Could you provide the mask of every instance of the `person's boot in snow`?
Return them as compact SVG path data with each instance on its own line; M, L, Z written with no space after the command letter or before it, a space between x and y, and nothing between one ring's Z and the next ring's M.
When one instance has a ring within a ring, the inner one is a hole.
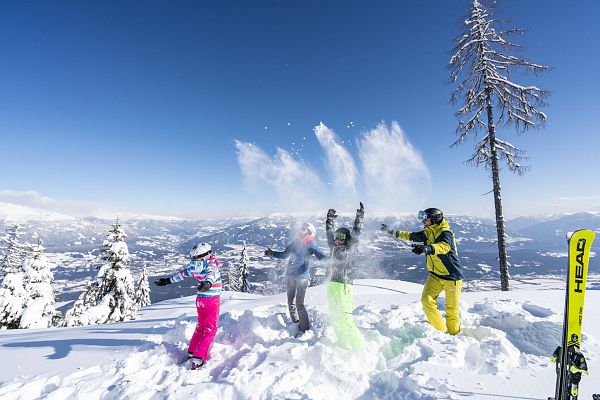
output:
M198 357L192 357L191 359L192 363L191 366L191 370L195 370L201 367L205 364L205 362L202 358Z

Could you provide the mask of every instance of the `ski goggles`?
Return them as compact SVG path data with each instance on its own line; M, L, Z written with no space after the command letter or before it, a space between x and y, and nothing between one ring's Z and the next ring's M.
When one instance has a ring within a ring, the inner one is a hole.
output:
M346 235L344 232L337 232L335 236L335 239L341 241L346 241L347 236Z
M418 218L419 220L423 220L427 218L428 218L428 213L424 211L419 211L418 214Z

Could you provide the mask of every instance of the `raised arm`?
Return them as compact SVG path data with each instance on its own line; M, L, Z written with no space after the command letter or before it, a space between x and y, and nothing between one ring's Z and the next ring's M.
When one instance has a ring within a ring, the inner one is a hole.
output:
M334 221L337 217L336 210L334 209L329 209L327 213L326 222L326 232L327 242L330 249L334 247L335 245L334 233L335 231L335 225Z
M354 237L356 238L360 235L364 220L364 207L362 202L360 202L360 207L357 209L353 227Z

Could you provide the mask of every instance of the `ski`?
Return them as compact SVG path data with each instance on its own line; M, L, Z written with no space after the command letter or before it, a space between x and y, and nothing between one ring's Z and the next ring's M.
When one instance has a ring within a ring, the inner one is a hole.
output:
M584 304L584 300L589 263L590 249L595 236L594 232L590 230L579 230L567 235L568 247L568 254L567 277L564 315L562 341L561 346L556 349L552 358L556 365L557 378L554 398L548 399L563 400L578 400L578 387L582 374L588 374L586 361L581 351L581 338Z

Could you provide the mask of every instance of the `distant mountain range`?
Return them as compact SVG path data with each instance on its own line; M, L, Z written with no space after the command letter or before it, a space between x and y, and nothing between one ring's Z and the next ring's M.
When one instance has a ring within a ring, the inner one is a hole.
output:
M283 263L262 256L265 248L283 249L303 222L312 222L317 228L317 243L326 252L326 245L323 215L292 215L275 214L260 218L231 218L215 220L189 220L176 218L126 217L121 221L128 236L126 241L132 256L131 266L135 274L145 265L151 275L171 274L185 264L189 250L195 243L203 241L210 243L223 262L223 271L238 262L241 247L246 244L250 257L253 283L265 291L274 290L273 280L281 279ZM34 241L34 235L41 238L49 256L55 264L55 277L60 281L64 300L71 300L82 289L85 280L95 275L96 255L113 220L90 217L86 218L39 217L35 212L20 212L20 223L26 232L25 240ZM513 277L555 275L564 273L566 262L566 233L578 229L592 229L600 234L600 215L596 213L580 213L567 215L519 218L507 222L507 249L511 265L510 272ZM379 231L381 223L400 229L412 231L423 229L421 223L413 216L371 216L367 213L362 233L358 262L364 277L402 279L419 283L425 278L423 257L412 254L408 245ZM447 217L457 239L460 256L467 279L498 279L497 263L496 230L494 221L469 216L451 215ZM3 232L8 225L15 224L8 211L0 205L0 228ZM339 226L352 226L353 215L340 215L337 222ZM590 265L591 273L600 273L600 267L594 256ZM595 254L600 253L600 237L591 248ZM315 270L324 269L327 264L315 261ZM183 284L187 291L193 290L194 285Z

